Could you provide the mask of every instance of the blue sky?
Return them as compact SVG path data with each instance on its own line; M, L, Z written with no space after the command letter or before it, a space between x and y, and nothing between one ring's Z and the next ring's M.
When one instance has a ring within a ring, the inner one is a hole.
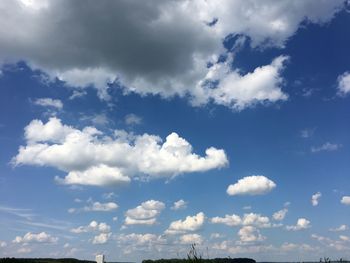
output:
M349 2L339 1L223 1L219 4L205 1L150 2L118 1L97 6L93 1L86 2L83 10L77 1L21 1L0 2L0 112L0 257L71 257L91 259L98 253L104 253L109 261L140 261L147 258L186 257L190 244L196 243L203 257L250 257L260 261L286 261L317 260L321 257L350 258L350 217L349 166L350 30Z

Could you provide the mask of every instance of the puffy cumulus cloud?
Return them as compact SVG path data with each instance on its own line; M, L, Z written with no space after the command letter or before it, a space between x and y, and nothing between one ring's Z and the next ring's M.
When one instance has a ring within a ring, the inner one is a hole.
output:
M111 228L109 225L103 222L99 223L97 221L93 220L86 226L80 226L76 228L71 229L70 231L77 234L91 232L99 232L106 233L110 232Z
M98 235L94 236L93 240L92 238L92 243L95 244L103 244L107 243L111 236L111 233L101 233Z
M284 219L288 211L288 210L289 209L285 208L283 209L282 209L274 213L272 217L273 217L274 220L280 221Z
M179 199L181 200L176 201L171 208L173 210L175 210L186 209L187 207L188 202L187 202L182 199Z
M343 96L347 96L350 91L350 72L346 72L344 73L338 77L337 81L338 83L337 89L338 91L338 95Z
M21 146L17 155L12 159L13 165L24 165L51 166L68 173L64 178L56 177L56 181L63 184L74 184L102 186L124 184L130 182L132 178L138 177L145 181L156 178L173 177L180 174L192 172L201 172L226 166L228 161L224 150L211 147L206 149L204 158L194 153L191 144L174 132L167 136L164 142L159 136L149 134L137 135L118 130L109 137L93 127L86 127L82 130L76 129L71 126L62 124L60 119L53 117L45 123L39 120L33 120L25 129L26 146Z
M297 220L297 224L293 226L286 226L286 229L289 230L296 231L306 229L311 227L310 223L311 223L310 221L304 218L300 218Z
M234 184L229 185L227 189L227 193L230 195L259 195L268 193L276 187L276 184L271 180L264 176L258 175L254 175L252 176L248 176L238 180L238 182Z
M345 205L350 205L350 196L343 196L340 202Z
M153 1L149 2L127 1L112 1L97 6L94 1L84 2L84 11L81 10L81 1L45 1L45 5L38 4L36 0L31 6L19 0L15 1L1 1L1 14L0 23L4 26L0 33L0 61L10 63L25 61L33 69L39 69L47 74L47 78L52 80L59 79L69 86L77 88L73 96L83 94L83 89L91 86L97 89L100 99L110 100L108 90L114 83L118 83L125 93L134 92L141 95L158 94L163 97L180 96L188 96L196 105L210 101L240 110L259 102L285 100L287 96L280 90L281 78L276 71L276 63L258 68L253 72L242 76L235 70L230 70L219 79L220 86L212 92L204 85L207 75L212 70L207 67L208 62L216 63L220 54L227 52L223 47L222 42L225 37L242 35L251 39L251 47L266 46L283 47L285 43L297 30L300 23L304 22L321 24L330 21L343 4L342 0L283 1L225 0L219 4L205 0L187 1ZM209 25L215 18L217 22ZM15 28L15 30L6 30L6 28ZM242 88L247 85L247 92Z
M141 225L139 224L148 225L152 225L156 223L156 218L161 212L165 207L165 204L162 202L154 200L149 200L144 202L140 205L135 208L127 210L125 214L126 216L124 224L127 225Z
M51 107L59 109L61 109L63 108L63 104L61 100L57 99L47 98L39 98L33 101L35 102L32 102L36 105L47 107Z
M42 232L35 234L36 233L27 232L23 237L19 236L15 236L17 237L13 240L13 243L54 243L58 241L58 238L56 237L50 236L52 235L45 233L47 232Z
M240 216L234 214L232 215L225 215L225 217L215 217L211 218L211 223L218 224L224 224L230 226L237 226L241 224L242 222Z
M184 245L197 244L199 245L203 243L203 239L201 235L197 234L186 234L179 237L179 243Z
M238 235L239 237L241 242L246 243L259 241L263 241L265 238L265 237L261 235L259 230L256 227L252 226L244 226L238 231Z
M349 229L350 228L346 225L345 224L341 225L339 227L335 228L328 229L331 231L336 232L345 231Z
M311 151L312 153L316 153L324 151L335 151L342 147L342 145L340 144L336 144L328 142L325 143L319 146L315 146L311 147Z
M245 75L241 75L238 70L234 71L230 70L230 59L229 62L217 64L209 69L209 71L204 81L208 84L204 86L204 91L208 100L211 100L217 104L226 106L238 111L255 105L259 103L283 101L287 99L287 95L281 91L281 87L283 80L280 75L287 57L285 56L281 56L274 59L271 64L262 66L257 68L252 72L248 73ZM213 86L215 82L219 83L215 86ZM194 102L197 102L195 97Z
M319 203L319 199L320 199L322 195L321 192L316 192L318 193L313 194L311 198L311 202L313 206L317 206Z
M199 230L203 225L205 221L205 213L201 212L194 216L187 216L183 221L181 220L173 221L165 232L165 234L183 234L187 232L190 232Z
M264 216L259 215L261 214L251 213L247 213L249 214L244 214L242 218L239 216L234 214L232 215L225 215L225 217L214 217L211 219L211 223L220 224L224 224L230 226L237 226L241 225L246 226L255 226L261 228L267 228L272 226L268 217Z

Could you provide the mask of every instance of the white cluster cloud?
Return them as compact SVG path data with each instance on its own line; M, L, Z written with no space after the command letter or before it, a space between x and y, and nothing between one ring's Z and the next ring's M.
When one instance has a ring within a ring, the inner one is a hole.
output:
M315 193L313 196L312 194L311 201L311 202L313 206L317 206L319 203L319 199L320 199L322 195L321 192L319 192Z
M164 177L173 177L179 174L193 172L201 172L226 166L228 162L225 151L211 147L205 150L206 156L202 157L192 152L192 146L184 139L172 132L163 143L159 136L149 134L137 135L123 131L117 131L110 137L93 127L86 127L81 130L62 124L60 119L52 117L46 124L38 120L33 120L25 129L26 146L20 146L18 155L13 158L12 162L16 165L22 165L51 166L68 173L65 178L56 177L57 181L64 184L70 184L93 185L97 186L116 185L130 182L133 177L138 177L146 180Z
M350 205L350 196L343 196L341 200L341 203L345 205Z
M176 201L171 208L173 210L175 210L186 209L187 207L188 202L187 202L182 199L179 199L181 200Z
M259 195L268 193L276 187L276 184L271 180L264 176L258 175L254 175L252 176L248 176L238 180L238 182L234 184L229 185L227 189L227 193L230 195Z
M272 226L268 217L260 215L261 214L252 213L248 213L250 214L244 214L242 218L239 216L234 214L232 215L225 215L225 217L215 217L211 218L211 223L218 224L224 224L228 226L241 226L239 225L246 226L255 226L261 228L267 228Z
M348 95L349 92L350 94L350 72L346 72L344 73L338 77L338 83L337 90L338 88L338 93L340 96L344 96Z
M338 227L336 228L331 228L330 231L336 232L345 231L349 229L349 227L347 225L343 224Z
M165 207L165 204L162 202L154 200L149 200L144 202L140 205L135 208L127 210L128 211L124 214L126 215L125 221L125 225L152 225L156 223L157 216L158 216Z
M205 221L205 213L201 212L194 216L187 216L183 221L181 220L173 221L165 232L165 234L184 234L187 232L191 232L199 230L203 225Z
M179 243L183 245L198 244L199 245L203 243L203 239L201 235L197 234L185 234L179 237Z
M289 209L285 208L283 209L282 209L278 211L273 214L273 219L279 221L283 220L285 217L288 211L288 210Z
M286 229L289 230L296 231L306 229L311 227L310 222L310 221L304 218L300 218L297 220L297 224L293 226L286 226Z
M54 243L58 241L58 238L56 237L50 236L52 235L45 233L47 232L42 232L35 234L36 233L27 232L23 237L19 236L15 236L17 237L13 240L13 243Z
M313 153L317 153L323 151L335 151L339 149L339 148L343 146L340 144L336 144L328 142L325 143L319 146L315 147L311 147L311 152Z
M108 232L110 233L101 233L95 236L94 237L92 241L93 244L103 244L107 243L110 238L112 234L112 233Z
M114 211L118 209L118 205L116 203L112 202L103 203L97 202L91 202L89 205L85 206L82 208L72 208L68 209L68 212L71 213L83 211L84 212L109 212Z
M61 100L57 99L47 98L39 98L35 100L34 99L34 104L37 105L47 107L51 107L59 109L61 109L63 108L63 104Z
M91 221L89 225L85 226L80 226L76 228L71 229L71 232L77 234L91 232L97 232L106 233L110 232L111 228L109 225L103 222L99 223L97 221L93 220L94 221Z
M142 95L152 94L163 97L180 96L189 96L193 104L198 105L212 101L216 103L240 110L258 103L273 102L286 99L287 95L281 90L282 78L280 74L282 57L278 58L269 65L258 67L252 72L242 75L238 69L231 69L216 61L219 56L228 52L223 48L222 41L228 35L236 37L241 35L241 39L249 38L252 47L278 46L283 47L285 43L297 30L302 22L323 24L331 20L343 4L342 0L281 1L225 0L218 3L203 0L189 1L155 1L150 2L112 1L98 7L92 3L84 4L84 12L81 12L81 1L46 1L42 4L37 1L8 0L1 1L0 10L5 10L0 18L0 24L6 25L0 32L0 63L15 63L23 60L33 69L44 71L48 80L60 79L68 86L76 88L72 97L79 96L84 93L84 89L91 86L97 89L100 99L110 100L109 88L117 81L125 93L132 92ZM217 67L221 67L218 87L208 88L206 81ZM208 62L215 64L211 69L207 67ZM5 30L13 27L16 30ZM215 18L216 22L209 25Z
M239 238L240 236L240 241L244 243L260 241L262 241L266 238L265 237L261 235L259 230L256 227L252 226L243 226L238 232Z

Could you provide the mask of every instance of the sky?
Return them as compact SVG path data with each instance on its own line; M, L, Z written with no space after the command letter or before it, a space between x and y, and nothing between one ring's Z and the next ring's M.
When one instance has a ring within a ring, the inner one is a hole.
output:
M0 6L0 257L73 257L81 259L94 259L96 254L104 253L107 261L127 261L140 262L144 259L186 257L193 242L202 257L249 257L259 261L317 261L322 257L350 259L350 162L350 2L337 0L279 1L268 0L178 1L92 1L3 0Z

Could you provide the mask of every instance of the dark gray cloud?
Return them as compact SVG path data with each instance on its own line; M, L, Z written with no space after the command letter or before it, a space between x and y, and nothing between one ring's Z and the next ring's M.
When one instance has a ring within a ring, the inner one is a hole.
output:
M59 1L15 0L0 1L0 63L13 63L22 60L34 69L39 69L53 79L57 77L69 86L83 88L90 86L97 88L99 96L103 99L109 99L107 84L118 80L127 92L135 92L141 94L159 94L164 97L189 95L193 104L200 105L209 101L235 108L242 108L237 102L244 100L243 108L262 102L283 100L287 97L281 90L281 80L279 76L280 68L276 68L271 78L277 79L268 87L252 87L252 91L263 88L263 93L269 92L281 94L277 96L268 95L261 99L252 96L241 98L240 83L248 77L233 70L235 77L229 92L218 86L214 96L205 85L207 79L212 80L211 72L206 66L209 61L215 63L218 56L224 52L222 41L227 34L241 34L251 37L253 46L266 44L283 47L284 43L297 29L299 25L305 18L314 23L328 22L341 5L342 0L332 1L244 1L240 0L232 1L164 1L157 0L147 1L104 1L97 3L92 0ZM220 65L220 73L217 80L232 79L231 68ZM213 26L207 26L215 17L218 22ZM248 78L255 77L253 72Z

